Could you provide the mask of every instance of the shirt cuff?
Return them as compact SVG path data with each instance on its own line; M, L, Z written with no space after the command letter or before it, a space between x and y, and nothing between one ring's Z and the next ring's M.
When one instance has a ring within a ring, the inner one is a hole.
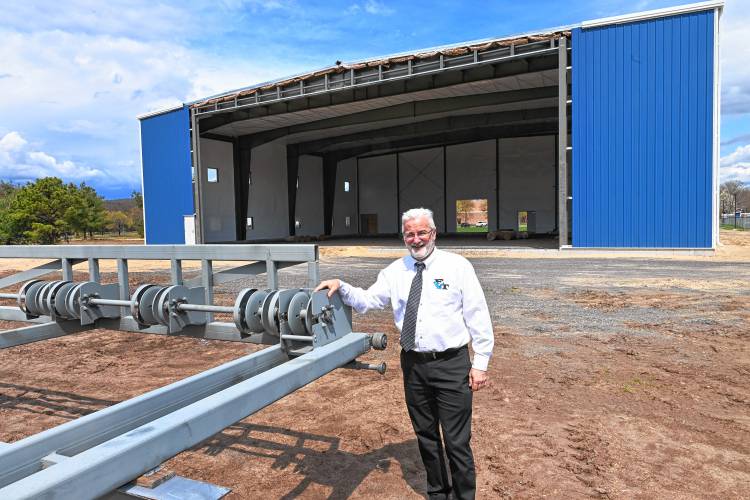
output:
M339 280L340 284L338 291L342 299L345 304L351 306L349 301L351 288L351 285L346 282L342 280Z
M474 360L473 358L472 368L483 371L487 371L490 358L489 356L482 354L474 353Z

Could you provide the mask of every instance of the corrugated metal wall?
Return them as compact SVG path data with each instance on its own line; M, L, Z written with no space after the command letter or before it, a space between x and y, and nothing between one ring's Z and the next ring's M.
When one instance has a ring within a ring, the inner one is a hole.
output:
M712 244L712 194L714 11L695 13L612 26L573 30L572 178L573 216L572 244L576 247L639 247L710 248Z
M189 112L187 106L178 110L154 116L141 120L141 137L144 210L146 223L146 244L185 244L184 223L184 216L194 214L191 169L191 152L189 125Z

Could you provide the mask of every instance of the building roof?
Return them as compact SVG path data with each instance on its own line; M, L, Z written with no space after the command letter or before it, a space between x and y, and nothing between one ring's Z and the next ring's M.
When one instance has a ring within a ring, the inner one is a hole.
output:
M271 95L271 100L281 99L286 89L299 87L299 91L293 91L290 98L334 89L329 88L329 78L337 78L343 81L350 75L351 83L355 84L355 78L367 78L367 69L376 69L381 80L383 72L408 65L409 71L416 64L430 64L437 61L442 65L443 58L458 58L473 55L476 60L478 53L489 53L498 49L519 46L538 46L540 42L558 39L562 37L570 37L572 29L579 28L585 29L627 23L714 9L722 9L724 5L723 0L712 0L701 2L586 21L574 25L548 29L540 31L509 36L448 45L389 55L347 63L338 61L333 65L316 70L265 82L229 91L187 103L192 108L220 111L222 103L233 103L236 108L238 100L247 101L252 98L257 105L264 100L264 95ZM142 119L174 110L182 106L172 107L137 116Z

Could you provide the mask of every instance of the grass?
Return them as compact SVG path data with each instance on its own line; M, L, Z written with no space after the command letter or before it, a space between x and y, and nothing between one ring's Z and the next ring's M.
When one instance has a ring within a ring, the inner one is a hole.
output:
M730 230L745 231L745 229L741 227L734 227L734 225L732 224L720 224L720 228L723 230Z
M485 225L485 227L470 226L464 227L458 226L457 228L457 232L460 233L488 233L488 229Z

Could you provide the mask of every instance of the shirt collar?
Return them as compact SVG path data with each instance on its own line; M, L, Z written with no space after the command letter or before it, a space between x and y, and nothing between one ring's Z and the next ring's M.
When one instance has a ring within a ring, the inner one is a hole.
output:
M436 246L432 252L428 257L428 258L422 261L425 265L425 270L429 269L436 259L439 252L438 248ZM405 261L407 269L411 270L415 270L415 265L418 261L410 255L406 255L406 261Z

